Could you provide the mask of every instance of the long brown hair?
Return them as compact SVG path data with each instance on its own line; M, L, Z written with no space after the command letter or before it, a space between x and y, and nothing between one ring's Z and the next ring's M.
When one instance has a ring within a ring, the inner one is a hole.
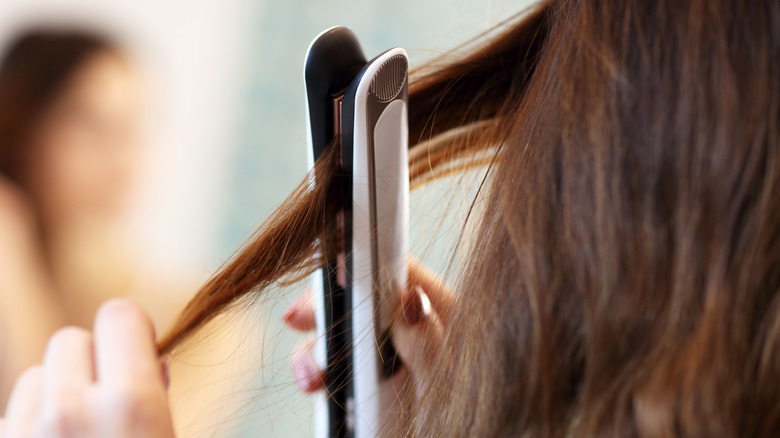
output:
M417 403L404 412L395 435L436 436L777 436L780 432L780 82L780 2L717 0L547 0L497 36L458 58L438 61L418 72L410 86L411 176L418 182L489 155L486 204L459 289L459 301L449 320L443 345L438 350L439 368ZM236 257L204 287L159 346L165 353L234 300L282 277L319 265L313 254L323 254L326 184L310 189L305 182ZM322 161L314 172L332 175L333 163Z

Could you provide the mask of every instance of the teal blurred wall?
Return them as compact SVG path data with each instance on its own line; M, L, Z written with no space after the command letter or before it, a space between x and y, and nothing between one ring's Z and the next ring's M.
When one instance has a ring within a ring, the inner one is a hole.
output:
M403 47L409 52L413 66L449 49L520 11L531 3L527 0L461 1L430 1L408 0L382 1L350 0L320 1L294 0L256 3L249 38L247 75L240 103L241 109L236 128L236 146L231 160L230 196L224 229L223 251L226 255L236 248L286 196L302 178L306 169L306 151L304 93L302 75L304 56L310 41L324 29L337 25L347 25L357 34L369 58L391 47Z

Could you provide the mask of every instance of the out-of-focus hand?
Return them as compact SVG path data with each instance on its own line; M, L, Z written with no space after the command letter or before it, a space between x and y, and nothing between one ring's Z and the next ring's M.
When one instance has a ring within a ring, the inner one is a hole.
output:
M84 329L69 327L56 332L48 343L43 364L29 369L17 381L8 405L5 418L0 427L2 438L40 437L125 438L166 438L174 436L167 396L165 369L155 351L153 327L149 319L135 304L125 299L113 299L104 304L97 313L93 334Z
M0 343L0 406L4 406L14 383L23 370L40 361L47 340L57 328L62 327L66 320L65 311L53 284L37 231L37 220L30 202L21 189L11 181L0 174L0 320L3 326Z
M392 340L404 366L393 378L394 384L401 386L410 374L416 388L421 388L433 369L432 359L443 336L443 325L447 319L455 302L455 296L452 290L436 275L416 260L409 259L409 284L402 297L402 317L397 320L392 332ZM314 336L310 336L296 347L291 357L291 364L298 388L303 392L308 393L316 392L324 387L324 371L316 365L313 354ZM292 329L304 332L315 331L316 323L310 291L308 290L289 306L283 316L284 322Z

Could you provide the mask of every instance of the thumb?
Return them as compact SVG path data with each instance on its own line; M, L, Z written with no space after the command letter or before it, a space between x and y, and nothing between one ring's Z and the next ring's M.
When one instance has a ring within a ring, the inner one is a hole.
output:
M405 294L402 301L402 317L398 319L396 325L393 329L392 340L397 352L408 369L418 389L427 380L433 368L435 355L443 337L444 329L442 319L434 309L428 296L420 286L415 286Z

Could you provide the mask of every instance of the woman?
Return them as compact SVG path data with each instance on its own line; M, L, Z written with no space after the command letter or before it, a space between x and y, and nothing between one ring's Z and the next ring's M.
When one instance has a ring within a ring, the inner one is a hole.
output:
M780 1L736 2L729 0L548 0L497 37L463 57L420 71L410 86L411 175L417 182L491 156L477 235L471 236L469 264L457 284L457 300L426 312L420 289L437 303L438 289L412 279L394 341L413 378L406 382L407 397L389 436L457 437L514 436L777 436L780 431L780 54ZM100 311L94 333L62 333L51 342L43 367L32 370L19 382L6 421L8 435L38 427L60 433L170 436L164 389L149 324L132 304L114 301ZM311 191L301 188L229 265L201 290L169 333L157 342L164 354L235 299L318 263L311 254L328 254L322 224L327 183ZM64 351L79 352L67 365L76 375L68 378L53 364ZM308 307L296 305L287 320L306 328ZM58 401L62 393L75 394L78 409ZM325 161L314 172L334 173Z
M42 29L30 29L12 42L0 67L0 397L4 404L14 381L25 368L39 361L47 340L55 330L66 325L89 326L100 303L113 296L131 296L155 311L155 323L164 325L184 301L184 296L176 297L171 288L162 293L159 277L143 271L139 261L122 238L121 227L142 153L140 83L136 68L124 51L101 36L83 32Z

